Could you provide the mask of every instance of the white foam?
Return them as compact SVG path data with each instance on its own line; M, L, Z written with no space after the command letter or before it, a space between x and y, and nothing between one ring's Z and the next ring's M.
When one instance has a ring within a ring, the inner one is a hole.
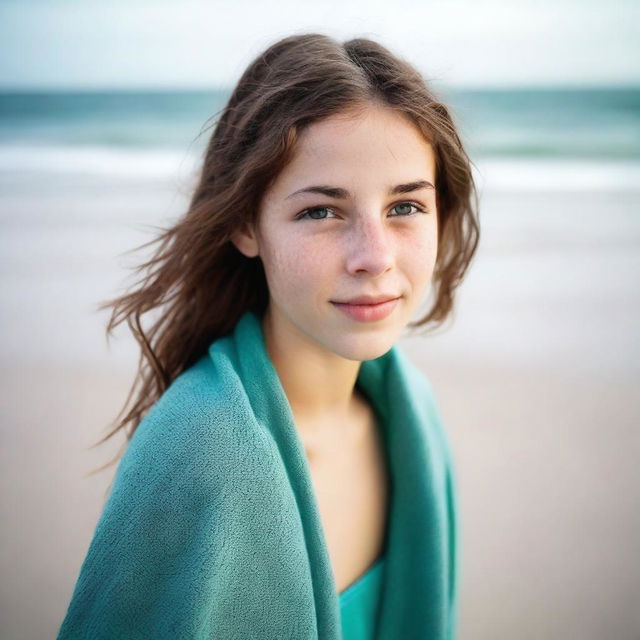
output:
M0 145L0 173L42 173L108 177L116 179L170 179L191 176L199 169L200 155L195 150L122 148L91 146L54 146ZM632 161L578 160L539 158L481 158L474 159L473 174L480 190L559 191L568 190L589 191L608 190L639 192L640 188L640 163Z
M522 158L502 159L479 159L475 163L474 178L480 190L557 191L579 191L583 192L607 190L639 192L640 188L640 163L630 161L626 162L612 161L588 161Z
M197 162L197 157L184 151L168 149L133 149L89 146L85 147L71 146L24 146L2 145L0 149L0 172L70 173L77 175L92 175L126 179L151 178L170 178L193 171Z

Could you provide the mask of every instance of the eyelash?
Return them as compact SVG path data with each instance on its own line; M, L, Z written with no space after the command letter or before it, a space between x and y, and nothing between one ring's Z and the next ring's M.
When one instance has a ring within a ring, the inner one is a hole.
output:
M418 213L427 213L429 212L415 202L407 201L396 204L391 209L405 205L411 205L418 211L408 214L397 214L391 217L409 217L417 214ZM325 209L328 210L332 210L332 208L328 206L317 206L305 209L296 216L296 220L306 219L315 220L319 220L332 219L330 218L309 218L308 215L311 211L321 210Z

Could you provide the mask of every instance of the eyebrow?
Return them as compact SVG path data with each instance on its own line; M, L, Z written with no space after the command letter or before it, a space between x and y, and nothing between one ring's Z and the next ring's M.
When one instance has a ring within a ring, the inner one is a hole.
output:
M323 185L314 185L295 191L284 199L290 198L298 194L309 193L315 193L320 194L337 199L346 199L352 196L349 191L343 188ZM408 193L422 189L436 189L431 182L424 180L418 180L411 182L397 185L389 189L389 195Z

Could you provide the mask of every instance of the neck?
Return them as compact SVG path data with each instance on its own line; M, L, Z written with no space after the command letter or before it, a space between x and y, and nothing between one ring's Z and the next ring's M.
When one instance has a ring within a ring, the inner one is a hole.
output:
M274 321L268 306L262 321L266 349L277 373L290 405L298 428L310 435L320 435L320 431L340 431L347 424L363 400L355 387L361 363L343 358L315 343L290 324Z

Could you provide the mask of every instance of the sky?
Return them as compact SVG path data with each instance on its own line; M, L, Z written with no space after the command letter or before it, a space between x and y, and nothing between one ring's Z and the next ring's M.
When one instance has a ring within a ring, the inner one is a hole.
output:
M0 89L190 88L207 89L233 86L248 63L272 42L291 33L320 32L342 40L358 36L372 37L413 63L432 82L456 87L575 86L640 86L640 0L502 0L452 0L446 1L394 0L225 0L101 0L0 0Z

